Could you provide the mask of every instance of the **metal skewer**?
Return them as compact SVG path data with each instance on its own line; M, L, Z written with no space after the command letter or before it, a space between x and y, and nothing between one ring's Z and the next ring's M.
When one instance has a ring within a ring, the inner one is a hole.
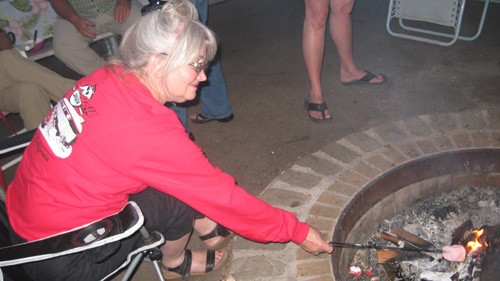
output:
M388 246L370 245L356 244L346 243L332 242L328 242L334 247L348 248L361 249L369 249L384 250L388 250L404 252L419 252L438 253L442 253L442 250L436 249L424 249L420 248L416 249L410 248L403 248Z

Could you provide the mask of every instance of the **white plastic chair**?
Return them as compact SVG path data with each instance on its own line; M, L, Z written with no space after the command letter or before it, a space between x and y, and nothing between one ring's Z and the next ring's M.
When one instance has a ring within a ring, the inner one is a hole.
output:
M472 36L462 36L460 33L466 0L390 0L386 28L389 34L396 37L418 41L443 46L450 46L455 43L458 39L462 40L471 41L478 38L482 30L490 0L484 0L484 4L482 13L476 33Z

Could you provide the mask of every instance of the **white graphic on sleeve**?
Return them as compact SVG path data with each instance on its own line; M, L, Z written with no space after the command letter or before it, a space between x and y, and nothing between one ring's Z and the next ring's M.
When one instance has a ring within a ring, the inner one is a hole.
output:
M54 107L51 112L42 123L40 127L41 132L54 154L61 158L66 158L72 153L72 144L76 141L77 137L82 131L82 124L85 120L81 115L81 110L79 109L82 104L81 95L82 95L90 99L94 92L95 88L91 86L81 86L74 89L73 93L67 98L61 99Z
M95 91L95 90L94 86L86 85L87 86L83 86L79 87L80 89L79 93L84 96L88 99L91 99Z

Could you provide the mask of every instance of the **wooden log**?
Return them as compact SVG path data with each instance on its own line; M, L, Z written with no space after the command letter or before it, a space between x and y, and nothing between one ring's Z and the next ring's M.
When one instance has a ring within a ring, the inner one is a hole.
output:
M434 244L419 237L397 226L396 226L391 229L391 232L401 239L410 243L420 248L425 249L431 249L436 248Z

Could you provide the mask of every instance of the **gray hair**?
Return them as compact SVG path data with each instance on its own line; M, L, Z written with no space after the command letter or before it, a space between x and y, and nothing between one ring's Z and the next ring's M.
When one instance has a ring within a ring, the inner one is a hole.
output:
M163 68L167 73L177 68L198 60L199 52L205 42L206 52L206 61L212 60L216 53L217 49L217 44L215 34L199 21L198 13L193 5L185 0L171 0L166 3L161 10L153 11L145 15L134 24L123 36L117 57L110 63L123 65L126 71L141 73L147 65L150 56L162 54L165 58Z

